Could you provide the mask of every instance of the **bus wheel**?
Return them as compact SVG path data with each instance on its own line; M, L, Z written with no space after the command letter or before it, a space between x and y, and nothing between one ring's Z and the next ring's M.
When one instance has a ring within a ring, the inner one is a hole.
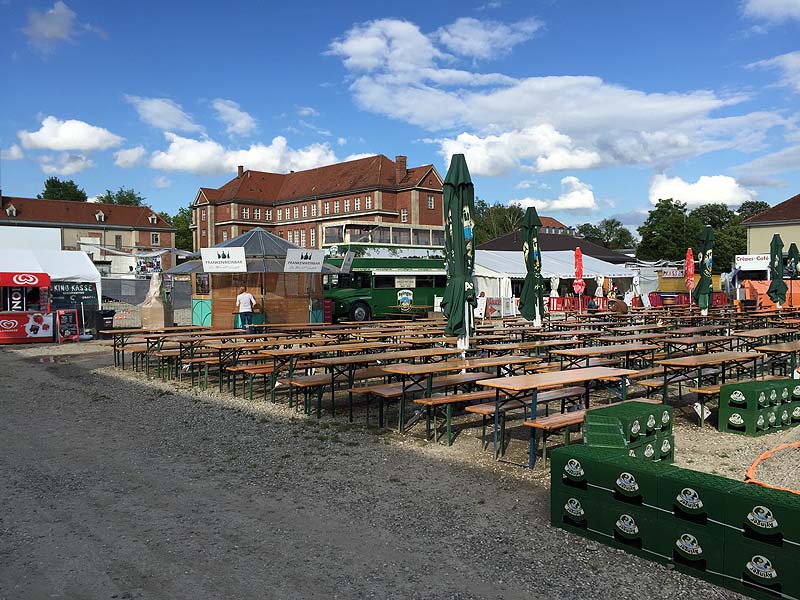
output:
M350 312L350 319L354 321L369 321L371 318L371 313L370 309L368 305L362 302L357 302L352 305Z

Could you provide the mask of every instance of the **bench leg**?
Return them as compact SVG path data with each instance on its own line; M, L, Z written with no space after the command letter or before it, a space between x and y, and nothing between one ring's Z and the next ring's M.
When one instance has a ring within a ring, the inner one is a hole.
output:
M434 442L438 441L437 438L437 416L436 411L432 411L432 406L426 406L426 440L430 440L432 434ZM431 422L433 419L433 435L431 432Z
M447 439L447 443L448 447L452 446L452 413L453 409L452 404L447 404L446 409L446 419Z
M324 386L317 386L317 419L321 419L322 405L322 401L324 393Z
M505 413L500 415L500 441L499 456L504 456L505 452L505 447L506 439L505 441L506 425L506 417ZM497 459L497 455L495 458Z

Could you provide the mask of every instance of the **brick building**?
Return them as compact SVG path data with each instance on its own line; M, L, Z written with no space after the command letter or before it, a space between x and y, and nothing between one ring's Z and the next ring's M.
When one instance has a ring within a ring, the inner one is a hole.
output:
M139 207L70 201L15 197L6 197L0 194L0 226L58 228L61 234L61 246L63 250L86 250L102 274L128 274L130 266L137 267L134 252L147 253L174 248L175 230L152 209L145 206ZM160 258L161 267L166 270L172 266L171 252L165 252Z
M209 247L237 236L254 227L261 227L302 247L319 248L340 244L367 244L385 246L410 246L439 247L444 245L442 178L432 164L408 168L406 156L397 156L394 162L381 154L309 170L281 174L247 170L240 166L236 177L219 188L200 188L192 206L194 249Z

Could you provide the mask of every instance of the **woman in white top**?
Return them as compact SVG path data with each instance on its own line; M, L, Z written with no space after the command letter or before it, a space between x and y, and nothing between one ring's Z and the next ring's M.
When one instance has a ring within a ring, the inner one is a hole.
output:
M245 328L249 331L252 331L253 317L253 311L257 304L255 298L247 291L246 287L243 286L239 288L239 293L236 299L236 306L238 307L240 319L240 327Z

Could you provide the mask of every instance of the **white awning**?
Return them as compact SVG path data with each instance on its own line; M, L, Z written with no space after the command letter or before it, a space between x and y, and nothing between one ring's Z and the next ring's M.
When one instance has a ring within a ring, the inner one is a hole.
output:
M524 279L527 272L522 251L505 251L477 250L475 261L475 275L481 277L501 277L505 276L515 279ZM564 251L550 251L542 252L542 274L544 278L558 277L562 279L574 279L574 251L566 250ZM637 275L635 271L583 254L583 278L593 278L599 275L614 278L631 278Z
M95 283L99 299L102 299L101 275L86 253L78 251L46 250L0 250L0 271L17 271L21 270L47 273L52 281L61 281Z

